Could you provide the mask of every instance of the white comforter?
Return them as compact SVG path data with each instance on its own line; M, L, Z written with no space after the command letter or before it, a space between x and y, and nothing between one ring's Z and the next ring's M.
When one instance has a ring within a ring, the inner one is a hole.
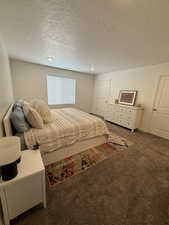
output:
M106 125L103 120L97 117L76 109L70 108L65 108L63 109L59 109L51 110L53 119L51 123L45 125L43 129L38 129L32 128L28 131L24 133L25 140L26 144L29 149L33 149L35 145L39 145L40 150L44 153L54 151L62 147L70 145L76 142L98 136L105 135L110 135Z

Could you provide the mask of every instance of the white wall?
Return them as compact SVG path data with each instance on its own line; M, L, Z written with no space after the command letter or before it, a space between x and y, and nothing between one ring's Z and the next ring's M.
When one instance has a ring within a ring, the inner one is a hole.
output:
M92 75L65 70L55 68L26 62L12 59L11 60L12 78L13 82L14 96L15 100L22 98L22 99L29 100L33 98L39 98L44 99L47 103L47 87L46 76L49 75L53 75L66 77L76 79L76 107L84 110L88 112L90 112L91 111L93 91L94 81L94 76ZM63 107L63 105L59 106L54 106L55 108L58 107Z
M13 94L11 76L9 64L8 55L3 42L1 38L0 40L0 136L4 135L3 134L2 124L2 120L9 106L13 101Z
M154 98L160 75L169 75L169 63L161 64L156 65L137 68L124 71L120 71L114 72L98 75L96 77L87 74L64 70L54 68L30 63L12 59L11 61L12 75L14 94L15 99L23 98L28 100L34 98L43 98L47 103L47 96L46 75L50 74L58 76L62 76L71 78L75 78L77 80L76 101L76 107L77 107L89 112L91 111L91 107L92 101L94 78L97 80L101 79L104 80L111 80L111 87L110 98L113 102L118 96L120 90L133 89L138 90L138 95L137 99L136 104L141 104L144 108L144 115L143 120L141 125L141 129L147 132L151 131L150 130L150 124Z
M102 79L105 80L111 79L111 89L110 96L112 101L114 101L114 99L118 98L120 89L121 90L125 90L132 89L138 90L138 95L137 99L136 104L140 104L145 108L144 113L143 120L141 125L141 129L149 133L150 129L151 117L153 105L154 100L157 86L159 81L160 75L169 75L169 63L164 63L166 64L158 64L158 65L142 67L123 71L114 72L98 75L96 76L96 80Z

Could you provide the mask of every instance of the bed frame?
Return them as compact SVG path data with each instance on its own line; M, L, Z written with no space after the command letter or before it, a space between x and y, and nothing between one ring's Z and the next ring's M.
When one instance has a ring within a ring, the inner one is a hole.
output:
M77 142L69 146L60 148L55 151L54 151L47 153L41 154L45 166L61 160L65 158L69 157L73 155L84 151L90 148L92 148L105 143L107 142L107 136L105 135L101 135L103 136L100 136L84 140L80 141ZM12 127L10 120L11 110L12 112L13 103L9 108L3 120L4 128L6 137L7 136L13 136Z

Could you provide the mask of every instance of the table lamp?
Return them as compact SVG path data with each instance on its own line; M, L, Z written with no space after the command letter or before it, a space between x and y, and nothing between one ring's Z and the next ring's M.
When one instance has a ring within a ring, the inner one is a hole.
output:
M3 180L5 181L13 179L18 173L17 166L17 162L20 158L21 157L21 153L20 138L18 137L11 136L9 137L4 137L0 138L0 163L2 179Z

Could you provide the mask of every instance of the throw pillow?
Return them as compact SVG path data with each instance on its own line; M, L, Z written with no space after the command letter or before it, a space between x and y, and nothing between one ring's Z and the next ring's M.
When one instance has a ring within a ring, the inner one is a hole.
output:
M24 102L23 109L24 113L26 118L33 128L42 129L44 125L43 120L40 115L35 109L30 106L30 104Z
M35 99L30 102L31 107L33 107L41 116L44 122L44 123L48 123L52 122L52 117L51 112L47 104L42 100L39 99Z
M21 102L16 102L13 107L12 110L10 117L11 122L15 130L20 133L26 132L29 128L30 130L30 126L26 120L23 110L23 109L22 105L23 106Z

